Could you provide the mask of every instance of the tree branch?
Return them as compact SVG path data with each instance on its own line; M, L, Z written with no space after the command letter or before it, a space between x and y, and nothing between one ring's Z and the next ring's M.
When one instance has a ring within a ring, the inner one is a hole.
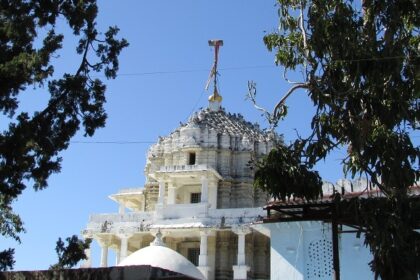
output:
M249 98L252 102L255 108L260 111L264 113L263 114L270 122L271 117L271 113L269 112L264 108L258 105L256 99L256 84L252 81L248 81L248 89L247 98Z
M304 27L304 16L303 9L304 11L304 6L302 1L300 1L300 11L299 22L299 26L301 30L303 38L303 42L305 53L306 58L308 61L308 55L309 53L307 41L307 36L306 31Z
M75 75L75 76L79 76L81 72L85 68L85 64L88 63L87 58L87 56L89 48L90 41L91 40L87 39L85 45L85 49L83 54L82 61Z
M302 82L297 82L289 80L286 75L287 71L287 68L284 68L283 75L283 79L290 84L299 84Z
M300 88L303 88L308 89L309 87L309 83L299 83L290 88L289 90L280 100L275 106L273 112L274 115L276 115L277 111L283 106L288 97L296 90Z

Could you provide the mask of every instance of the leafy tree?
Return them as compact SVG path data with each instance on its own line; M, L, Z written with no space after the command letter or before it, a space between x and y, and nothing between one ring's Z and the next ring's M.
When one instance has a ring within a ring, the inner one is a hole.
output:
M13 258L14 253L14 249L10 248L7 250L3 250L5 251L0 252L0 271L5 271L9 269L13 269L13 266L15 262Z
M261 189L271 195L274 199L283 200L287 200L299 198L309 200L314 200L322 195L320 186L322 185L322 181L318 173L318 172L310 170L305 164L301 164L300 159L300 154L292 147L286 147L285 145L281 144L270 152L266 157L256 164L255 180L254 184L261 187ZM280 176L281 180L278 179Z
M75 266L81 260L87 259L85 252L85 250L90 248L91 239L86 239L85 241L81 240L75 235L71 237L66 238L67 244L67 247L60 237L56 244L56 250L58 257L58 263L50 267L50 269L62 269L71 268Z
M0 134L0 233L4 236L13 238L19 241L19 233L24 231L23 224L18 215L13 212L12 204L25 188L31 186L36 190L46 189L49 176L53 173L59 172L61 160L59 153L67 148L70 140L79 129L83 128L85 136L92 136L96 129L105 126L106 115L104 108L106 87L101 80L92 77L91 73L101 73L108 79L115 79L119 66L118 57L122 49L128 46L126 39L117 39L118 27L111 27L103 34L96 29L96 19L98 11L96 0L0 0L0 113L2 113L2 122L6 127ZM57 25L59 20L69 29L78 40L76 51L80 58L80 64L71 72L66 73L61 77L54 76L53 60L63 46L64 35L59 32ZM34 112L24 112L19 107L19 95L28 88L49 92L48 104L41 110ZM7 256L11 256L12 251L3 251Z
M414 229L419 226L419 201L409 195L410 189L419 177L420 148L413 143L412 134L419 129L420 111L419 105L420 89L420 6L417 0L364 0L357 2L346 0L278 0L278 13L280 18L278 31L265 36L264 41L269 50L275 52L276 63L284 68L284 78L291 84L290 88L274 107L274 111L267 114L274 128L287 111L287 99L293 94L300 94L305 91L316 109L311 122L312 131L308 137L299 137L289 148L295 154L299 154L300 160L295 166L284 165L285 171L268 173L264 171L270 164L279 166L280 156L268 156L262 163L261 173L257 171L255 184L264 188L266 183L275 180L290 179L291 169L303 164L310 171L318 161L325 159L332 150L347 147L347 155L342 162L344 172L352 176L365 175L383 192L384 199L353 199L349 201L336 200L339 216L366 231L365 241L373 255L371 266L376 278L389 279L416 279L420 272L420 236ZM314 197L310 195L300 193L302 188L288 189L277 187L271 191L274 196L282 198L295 194L299 197ZM299 81L292 81L288 78L287 71L302 71L303 79ZM250 84L249 96L255 101L255 84ZM314 193L312 187L303 191Z

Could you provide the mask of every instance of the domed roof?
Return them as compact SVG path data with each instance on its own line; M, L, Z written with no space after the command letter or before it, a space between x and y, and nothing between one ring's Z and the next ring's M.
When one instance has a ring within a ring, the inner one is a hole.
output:
M203 109L196 113L191 116L187 123L182 126L194 125L198 125L200 127L207 127L215 130L220 133L226 133L233 136L238 136L240 135L249 137L251 139L260 140L266 140L270 139L273 135L267 131L261 130L258 124L253 124L245 120L241 114L235 114L227 113L223 108L216 111L208 109Z
M165 246L164 246L163 242L159 241L157 236L155 241L149 246L141 249L133 253L126 258L117 265L120 266L148 265L150 266L162 268L170 271L177 272L196 279L205 279L201 272L190 261L180 254L173 250Z
M273 132L261 129L258 124L253 124L245 120L243 116L239 114L232 114L227 112L222 108L215 110L206 108L200 110L192 115L186 123L180 123L180 126L173 131L166 137L159 137L158 142L150 147L148 153L148 158L152 159L156 157L161 157L165 154L169 154L184 148L199 148L235 149L243 151L255 151L259 153L267 153L272 147L276 143L282 142L282 137Z

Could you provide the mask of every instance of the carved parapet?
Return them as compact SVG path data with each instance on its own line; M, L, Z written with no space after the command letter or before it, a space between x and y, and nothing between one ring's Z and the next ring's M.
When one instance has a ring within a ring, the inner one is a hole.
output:
M82 231L81 234L82 235L84 239L92 239L93 237L93 231L88 229L86 229Z
M232 226L232 232L233 232L238 235L244 235L248 234L252 232L252 229L247 225L234 225L236 226Z

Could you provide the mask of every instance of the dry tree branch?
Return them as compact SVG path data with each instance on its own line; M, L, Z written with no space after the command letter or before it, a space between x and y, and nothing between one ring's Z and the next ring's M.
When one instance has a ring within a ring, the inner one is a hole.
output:
M280 100L275 106L273 111L269 112L268 110L263 107L258 105L256 99L256 84L252 81L248 81L248 91L246 97L251 100L255 108L263 113L262 115L267 119L270 125L270 131L273 131L277 125L280 119L285 116L285 111L284 104L289 96L296 90L300 88L309 88L309 83L297 83L292 87L289 90Z
M274 116L275 115L279 113L279 111L284 104L288 97L296 90L300 88L303 88L308 89L309 87L309 83L298 83L290 88L287 93L283 96L275 106L273 112Z
M302 82L298 82L292 81L286 76L287 70L288 69L284 68L283 73L283 79L290 84L299 84Z
M306 31L304 27L304 15L303 11L304 9L302 1L300 1L300 11L299 22L299 26L301 30L303 38L303 43L306 57L308 60L309 49L308 51L307 36Z
M248 99L250 99L256 109L262 112L265 117L270 121L271 117L271 113L264 108L258 105L256 99L256 83L252 81L248 81L248 91L246 97Z

